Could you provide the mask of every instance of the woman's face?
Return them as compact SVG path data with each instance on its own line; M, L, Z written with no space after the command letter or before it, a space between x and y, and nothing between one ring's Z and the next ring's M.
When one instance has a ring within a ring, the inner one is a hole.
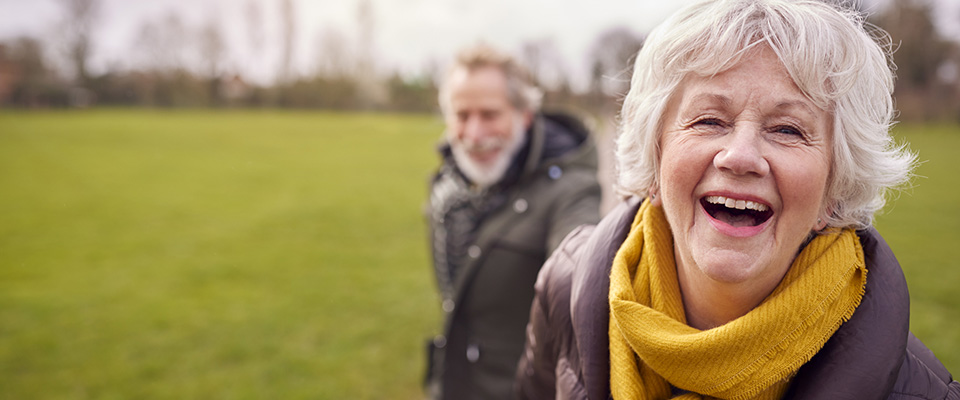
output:
M661 150L660 187L654 189L670 223L678 266L683 272L721 283L758 285L772 289L788 269L800 246L811 231L818 228L831 163L832 115L812 104L796 86L772 51L765 46L751 52L735 67L717 75L704 77L693 75L684 80L668 104L660 139Z

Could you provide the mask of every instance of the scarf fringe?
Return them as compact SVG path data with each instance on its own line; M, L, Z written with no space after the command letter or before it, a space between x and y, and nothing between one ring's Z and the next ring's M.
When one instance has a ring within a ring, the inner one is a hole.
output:
M743 381L746 375L754 374L764 364L772 360L787 349L790 343L796 341L809 332L808 330L816 325L818 319L822 318L824 309L830 305L823 301L817 309L821 311L819 318L804 318L797 328L791 332L753 363L716 387L722 387L731 381L738 382ZM822 345L812 347L800 353L803 356L790 363L781 371L740 395L731 398L731 400L743 400L755 397L776 383L792 377L800 367L811 359L820 351ZM838 328L853 316L865 292L866 274L866 269L853 269L852 274L860 274L859 283L856 288L856 302L848 304L838 321L831 325L830 329L819 336L817 342L825 344ZM834 287L826 298L833 300L839 298L846 287L841 282ZM859 241L855 239L858 253L862 265L862 250ZM722 390L729 390L728 386Z
M792 378L801 367L819 352L822 346L818 346L807 350L802 353L802 357L789 364L785 370L776 374L766 382L743 393L743 395L732 397L731 400L745 400L753 398L769 388L774 384L787 379ZM815 324L809 319L805 319L799 328L795 330L786 337L771 350L764 354L761 359L757 363L763 363L773 360L772 354L778 354L786 349L785 343L789 343L798 339L804 334L804 330L811 328ZM842 314L840 320L831 326L830 333L821 335L818 341L825 344L833 334L838 330L841 325L849 320L854 314L859 303L849 305ZM865 286L861 285L858 290L858 298L862 298L865 293ZM730 380L743 380L743 372L736 374L736 378Z
M800 367L815 356L834 333L853 316L865 292L867 271L864 267L851 270L852 275L860 275L855 294L856 301L848 304L841 314L839 320L830 326L829 331L822 332L817 341L822 345L812 347L802 352L802 357L789 364L783 371L779 372L758 387L747 391L741 396L732 397L733 400L741 400L753 398L774 384L781 381L792 377ZM773 360L774 357L787 349L789 343L796 341L809 332L808 330L815 326L818 318L804 318L800 325L761 357L762 358L753 364L761 364ZM842 292L848 287L841 282L834 287L826 299L835 300L842 296ZM863 252L858 239L854 234L853 239L858 257L859 264L863 265ZM830 305L822 301L817 310L821 311L820 318L822 318L824 309ZM738 379L730 379L738 381L744 379L742 371L736 375ZM845 240L841 235L837 240Z

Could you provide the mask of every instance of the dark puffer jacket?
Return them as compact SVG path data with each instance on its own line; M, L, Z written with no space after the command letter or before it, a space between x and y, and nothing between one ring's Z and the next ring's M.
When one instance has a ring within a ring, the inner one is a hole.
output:
M512 169L503 180L489 191L469 200L480 203L477 213L464 217L443 192L457 191L458 180L448 174L458 173L448 151L443 148L444 162L433 182L428 212L435 267L445 319L442 332L429 342L427 390L431 397L449 399L502 399L510 397L517 365L524 343L524 334L534 293L533 288L539 270L546 259L572 229L582 224L592 224L599 221L600 203L600 187L597 181L597 153L587 130L579 120L567 114L544 114L538 116L528 133L528 146L519 154ZM453 235L451 231L465 229L467 234Z
M639 200L631 199L615 208L598 226L581 227L568 236L544 266L538 278L525 352L518 370L517 392L521 399L609 399L608 304L609 271L615 254L626 237L640 204ZM909 332L909 297L904 276L893 253L873 228L858 232L869 271L865 294L853 317L841 326L820 352L799 370L785 399L848 399L853 400L894 399L898 400L943 399L960 400L960 385L930 351Z

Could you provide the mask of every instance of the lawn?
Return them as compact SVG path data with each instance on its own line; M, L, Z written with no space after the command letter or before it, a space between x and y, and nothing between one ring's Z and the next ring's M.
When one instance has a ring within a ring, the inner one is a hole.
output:
M0 399L210 399L420 398L423 340L434 332L439 316L427 254L421 208L428 175L435 160L432 149L442 129L436 117L292 112L213 112L95 111L0 114L0 386Z
M64 112L0 112L0 399L382 399L419 399L423 365L422 340L435 332L440 321L421 212L427 178L436 161L433 148L443 128L438 117L304 112L91 110ZM912 328L955 373L960 373L960 248L960 156L960 126L900 126L897 131L925 160L912 189L903 193L878 220L878 226L902 262L912 291Z
M894 129L899 141L906 142L919 156L920 165L910 188L900 193L899 197L891 200L883 213L878 216L876 226L891 246L903 268L911 292L911 329L947 366L957 380L960 375L960 282L960 177L960 125L925 125L905 124Z

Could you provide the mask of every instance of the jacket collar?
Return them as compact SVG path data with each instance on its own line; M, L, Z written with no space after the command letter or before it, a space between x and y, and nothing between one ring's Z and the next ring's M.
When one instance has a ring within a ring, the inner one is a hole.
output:
M632 221L638 210L641 202L638 198L631 198L616 207L599 224L585 244L586 253L579 259L577 268L574 269L571 286L571 320L580 356L580 364L585 387L590 399L604 399L609 397L609 339L608 334L609 312L608 304L609 274L613 259L621 244L626 239Z
M842 325L821 350L799 370L785 398L790 399L885 398L894 384L905 354L909 329L909 296L902 270L888 245L873 227L857 232L864 250L868 273L864 297L851 319ZM600 223L587 241L572 278L571 295L571 319L580 356L580 366L589 399L609 398L609 342L608 335L609 311L606 293L609 289L609 273L613 258L628 234L630 225L642 201L636 198L630 198L611 211Z

